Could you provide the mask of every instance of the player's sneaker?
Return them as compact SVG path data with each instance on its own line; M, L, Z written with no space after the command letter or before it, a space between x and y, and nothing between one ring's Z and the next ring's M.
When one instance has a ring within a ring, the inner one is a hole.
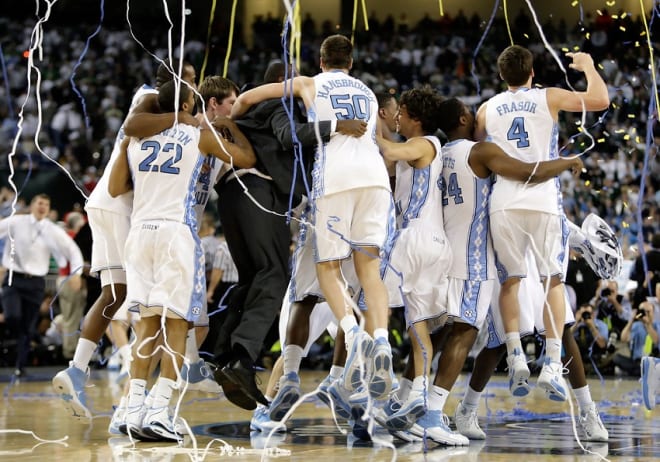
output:
M135 439L143 441L153 441L157 439L143 431L143 422L148 408L144 405L139 406L126 407L124 422L119 425L120 432Z
M68 411L75 417L82 417L91 418L91 413L87 406L87 399L85 391L85 385L88 378L88 373L81 370L74 366L70 362L70 366L66 369L57 373L52 380L52 384L56 392L62 400Z
M222 388L213 378L213 374L206 363L203 359L199 359L199 360L189 365L185 362L184 363L181 370L182 379L188 382L187 390L204 392L209 393L222 393Z
M405 402L400 403L394 398L390 398L384 409L387 415L387 418L383 426L389 430L398 431L407 430L420 418L426 413L426 408L427 404L423 392L411 391Z
M452 431L449 427L447 415L438 410L428 410L424 415L416 421L409 431L415 435L422 438L427 438L439 444L449 446L466 446L470 444L468 438L457 432Z
M551 361L547 355L537 381L537 385L545 391L548 398L554 401L566 401L567 397L567 384L562 375L563 371L563 363Z
M578 419L579 425L582 429L585 436L585 441L596 442L608 442L609 436L607 429L604 426L600 417L595 403L591 403L589 406L581 411Z
M643 399L645 406L648 410L652 410L656 404L656 395L660 381L660 372L658 369L660 366L660 359L652 357L646 356L641 359L641 371L642 391Z
M333 382L328 389L328 393L332 399L333 408L335 413L340 417L347 420L351 418L351 406L349 403L351 392L345 389L340 379Z
M108 433L115 435L121 435L120 425L125 424L126 407L127 401L127 397L123 396L120 401L119 405L115 408L108 427Z
M352 340L348 346L348 354L343 375L343 387L352 392L356 389L365 381L369 381L369 375L368 366L366 358L370 358L371 356L374 344L373 339L363 330L359 326L355 326L352 330L353 335Z
M486 433L480 428L478 420L477 409L476 407L470 407L463 405L463 401L460 401L456 408L454 419L457 431L471 440L486 440Z
M329 391L328 390L330 386L335 380L333 377L328 374L320 383L317 388L317 397L324 403L330 407L330 400L328 396Z
M392 367L392 356L391 347L386 338L378 338L373 342L372 368L371 378L369 384L369 391L373 399L383 399L390 393L394 379L394 373Z
M168 406L164 406L160 408L151 408L146 411L142 425L142 432L147 435L159 440L173 441L178 442L183 441L183 435L177 431L172 415Z
M269 407L269 415L271 420L276 421L280 421L299 399L301 394L300 387L300 379L298 374L292 371L287 374L282 376L279 381L279 389L275 397Z
M274 428L278 432L286 432L286 426L282 423L271 420L269 413L269 408L259 403L254 411L250 423L250 429L253 431L259 431L265 433L270 433Z
M521 397L525 396L529 393L530 389L528 381L530 374L525 355L519 348L515 348L513 352L506 357L508 367L509 387L512 396Z

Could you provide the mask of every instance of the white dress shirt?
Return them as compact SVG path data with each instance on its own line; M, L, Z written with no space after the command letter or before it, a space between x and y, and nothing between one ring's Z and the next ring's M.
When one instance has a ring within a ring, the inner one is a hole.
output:
M5 239L5 243L2 260L2 266L13 271L34 276L44 276L48 273L50 264L50 255L54 257L59 267L64 267L69 262L71 269L71 274L80 274L83 266L83 259L80 249L70 236L60 227L47 219L38 220L31 214L10 216L0 221L0 239Z

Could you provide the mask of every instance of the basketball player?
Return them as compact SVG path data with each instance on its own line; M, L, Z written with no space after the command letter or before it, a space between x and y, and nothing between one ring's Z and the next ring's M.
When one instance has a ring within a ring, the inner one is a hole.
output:
M366 135L359 138L336 134L317 148L312 176L313 180L312 202L314 213L316 270L322 292L346 335L348 358L344 372L344 385L354 391L365 379L374 398L388 396L393 377L390 345L388 341L388 295L380 274L380 262L379 253L385 242L392 203L387 171L374 140L378 109L375 95L364 83L348 75L352 62L352 43L342 35L333 35L323 41L320 52L322 73L314 77L299 76L285 82L261 86L241 94L232 109L232 118L238 118L252 105L265 99L281 97L292 92L294 97L302 97L308 112L308 120L362 119L368 122ZM367 309L365 313L367 333L360 329L353 313L350 296L341 276L341 261L352 256L357 275L365 295ZM367 375L363 357L367 358L373 367Z
M161 112L157 109L157 98L158 88L172 79L172 74L165 65L161 64L157 70L156 89L145 84L137 91L132 100L131 109L123 127L119 132L109 161L97 185L90 195L85 207L93 236L92 258L90 273L100 275L102 290L101 294L85 316L79 341L69 368L59 372L53 379L53 386L72 415L91 417L91 413L88 408L84 389L87 378L87 368L92 356L108 325L124 302L126 295L126 276L124 266L124 246L129 229L129 220L132 208L133 196L131 191L114 198L108 194L108 178L120 151L120 145L125 136L125 131L130 124L132 116L136 114L145 114L150 118L145 121L147 126L157 126L162 130L172 125L177 117L180 122L196 123L194 118L188 112L150 114L154 112ZM196 74L191 64L184 63L181 79L195 87ZM119 356L130 356L130 346L126 345ZM139 134L129 130L130 136ZM178 65L175 61L173 68L178 70Z
M544 323L547 329L546 348L546 360L536 383L547 392L550 399L564 401L567 395L566 384L561 373L561 339L565 316L563 259L567 258L565 243L567 234L558 177L532 186L525 181L512 180L498 175L492 191L490 208L493 245L499 262L500 280L502 284L499 303L505 328L511 392L516 396L525 395L529 372L521 346L519 327L520 308L517 295L521 279L527 276L524 257L527 248L533 249L540 277L550 280L547 298L549 309L544 312ZM540 89L531 87L534 74L532 53L524 48L513 44L498 56L498 70L508 89L485 102L477 113L476 139L483 139L486 135L512 157L528 162L537 162L558 157L558 112L565 111L604 110L609 106L608 88L595 68L591 56L585 53L566 53L573 61L569 67L584 73L587 83L587 91L573 92L558 88Z
M132 307L140 311L142 328L137 329L137 351L132 364L129 396L126 413L126 431L131 437L181 441L181 435L175 429L169 405L179 371L182 365L189 322L194 322L201 313L205 294L203 258L196 229L194 188L205 156L211 154L227 162L240 158L248 166L256 160L251 146L230 120L215 120L215 125L229 132L233 142L226 140L221 144L214 133L207 129L200 130L190 125L177 124L155 136L139 139L132 138L124 141L128 153L119 157L110 175L109 192L114 196L125 193L132 187L134 195L131 229L126 243L127 275L130 280L128 299ZM161 363L161 369L149 408L145 407L145 390L150 360L157 340L161 336L168 355ZM160 89L158 99L160 107L166 110L175 107L176 82L168 82ZM179 89L179 108L192 113L194 106L194 92L182 84Z

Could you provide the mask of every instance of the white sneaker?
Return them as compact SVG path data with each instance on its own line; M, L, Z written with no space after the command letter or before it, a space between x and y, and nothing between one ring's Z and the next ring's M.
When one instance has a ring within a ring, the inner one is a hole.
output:
M530 390L528 380L530 373L526 360L525 354L519 349L515 348L513 352L507 356L506 360L508 365L509 387L510 391L513 396L520 397L526 396Z
M463 405L463 401L460 401L456 408L454 419L457 431L471 440L486 440L486 433L480 428L478 420L477 408L468 407Z
M112 416L108 429L108 433L115 435L120 435L123 433L120 429L122 424L125 426L126 407L127 401L127 397L123 396L120 401L119 405L115 409Z
M643 399L645 406L648 410L652 410L656 404L656 395L660 381L660 359L652 357L646 356L641 359L641 371L642 391Z
M550 358L546 356L545 360L537 381L537 386L546 391L546 395L550 400L564 402L567 398L567 392L568 388L565 380L562 375L563 371L563 363L550 361Z
M183 440L183 435L177 431L172 415L171 414L168 405L160 408L151 408L146 411L142 426L143 433L160 440L172 441L179 442Z
M143 422L147 409L143 404L142 406L126 407L124 422L120 423L119 428L121 432L135 439L143 441L154 441L153 437L143 431Z
M582 429L584 433L586 441L595 442L608 442L609 436L607 429L604 426L600 417L595 403L593 403L588 407L581 411L580 415L578 419L579 425Z
M457 432L452 431L449 426L447 416L439 410L428 410L425 415L418 419L414 425L408 430L413 434L422 438L427 438L439 444L449 446L465 446L469 445L469 439Z

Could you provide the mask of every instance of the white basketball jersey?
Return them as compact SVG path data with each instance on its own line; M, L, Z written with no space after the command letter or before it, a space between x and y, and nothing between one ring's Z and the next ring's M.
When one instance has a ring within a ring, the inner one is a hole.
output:
M93 208L107 210L127 216L131 215L133 200L133 192L131 191L114 198L108 193L108 183L111 170L114 163L120 152L120 146L125 136L122 124L117 136L110 158L104 169L103 174L92 192L88 198L85 208ZM130 108L132 110L142 96L149 94L158 94L157 90L152 88L147 85L143 85L135 94L133 97Z
M558 126L548 108L545 89L533 89L521 88L516 91L505 91L493 97L487 102L486 115L486 129L488 140L498 144L508 155L525 162L537 162L558 158ZM493 189L490 207L492 212L509 209L535 210L553 214L562 214L561 194L559 188L559 179L555 178L539 184L527 184L497 176Z
M312 108L307 108L309 122L326 120L361 119L368 123L367 132L359 138L334 133L328 142L320 144L317 148L312 176L313 180L312 199L351 189L366 187L381 187L390 190L388 174L375 139L378 105L375 95L365 84L341 71L333 71L319 74L314 77L316 93Z
M449 142L443 146L443 203L445 232L451 245L454 256L449 276L465 280L482 281L496 278L495 259L489 229L489 200L493 178L482 179L475 175L468 162L471 150L475 142L463 139Z
M203 164L195 188L195 209L197 224L201 223L204 211L211 193L216 182L219 177L220 172L224 165L224 162L220 159L211 155L206 155L203 160Z
M397 225L398 229L406 228L414 222L415 226L419 224L434 230L443 229L443 223L441 181L442 163L442 154L440 142L436 136L425 136L433 145L437 154L430 164L421 169L415 168L405 161L397 161L396 166L396 183L394 197L395 201Z
M196 229L196 217L194 212L195 200L195 188L203 160L198 147L200 135L199 128L183 124L179 124L154 136L141 139L134 139L129 143L128 158L133 180L134 198L131 220L132 226L142 221L155 220L169 220L187 224Z

